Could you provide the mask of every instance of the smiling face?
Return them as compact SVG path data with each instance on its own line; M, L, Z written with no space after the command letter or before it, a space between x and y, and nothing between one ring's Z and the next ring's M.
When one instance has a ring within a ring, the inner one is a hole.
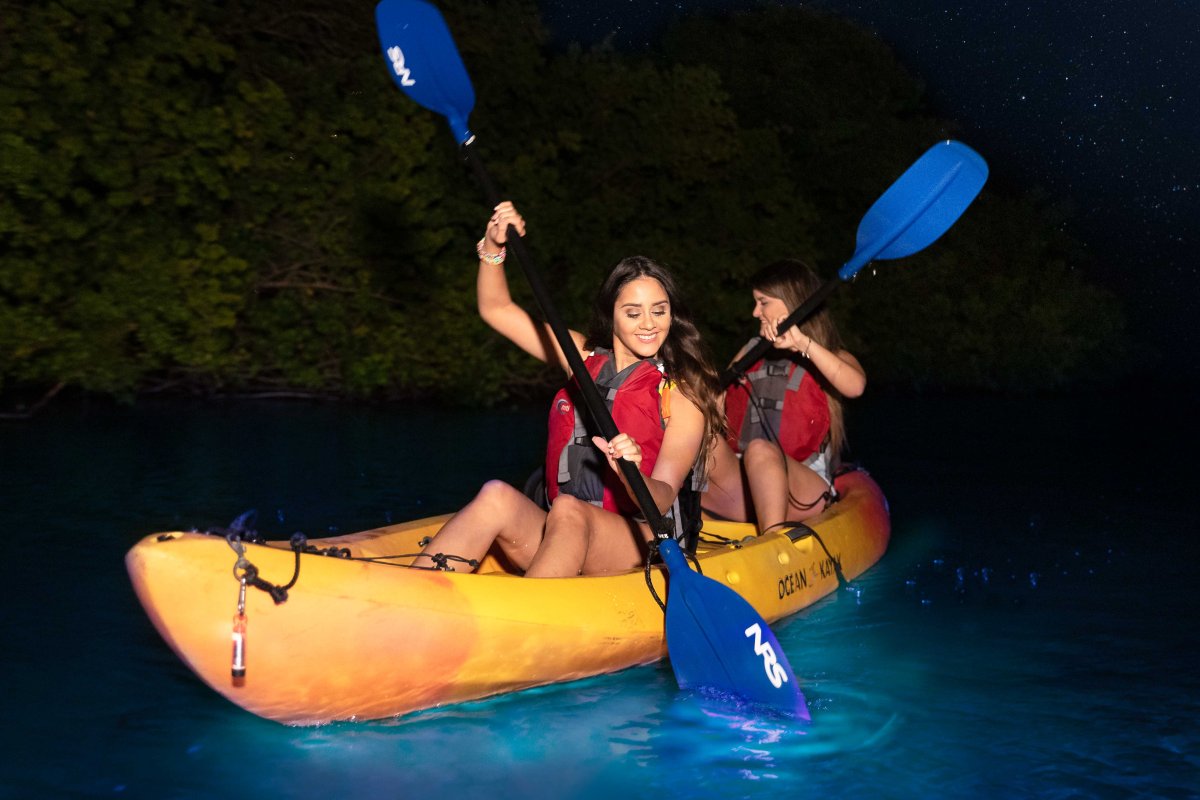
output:
M781 318L787 316L791 311L782 299L768 295L756 289L752 291L754 302L753 317L760 321L760 335L764 335L763 321L768 320L777 321Z
M639 277L626 284L620 291L614 304L613 329L613 346L618 372L637 360L655 356L666 340L672 321L670 304L666 291L660 282L651 277Z

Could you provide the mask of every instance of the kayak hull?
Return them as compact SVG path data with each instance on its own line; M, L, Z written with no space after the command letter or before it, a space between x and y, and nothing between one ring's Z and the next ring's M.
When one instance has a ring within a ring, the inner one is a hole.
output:
M662 611L648 589L643 569L614 575L532 580L507 573L491 556L472 574L406 568L423 537L433 535L448 517L441 516L308 543L319 548L348 548L354 559L302 553L297 576L285 602L276 605L268 593L250 588L245 598L245 676L231 677L232 635L240 584L233 571L238 556L222 536L176 532L148 535L127 552L126 563L135 591L155 627L178 656L210 687L251 713L286 724L301 725L392 717L427 708L602 674L663 659L667 654ZM866 472L853 472L838 478L842 500L807 527L754 537L752 525L707 521L696 554L704 574L741 594L768 622L780 619L813 603L838 588L835 561L848 581L872 566L885 552L891 530L885 498ZM278 586L290 582L298 560L286 541L263 545L245 544L245 556L262 579ZM666 570L656 565L649 575L658 597L667 598Z

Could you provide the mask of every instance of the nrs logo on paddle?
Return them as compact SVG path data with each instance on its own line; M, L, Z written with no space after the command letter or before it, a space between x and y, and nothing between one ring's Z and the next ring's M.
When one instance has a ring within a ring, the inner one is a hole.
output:
M411 71L405 65L405 58L402 49L396 45L387 49L386 53L392 64L393 69L395 73L400 79L401 86L414 86L416 81L411 78Z
M747 638L753 637L755 654L763 658L765 674L773 686L778 689L788 680L785 668L780 664L771 644L762 640L762 630L760 625L756 622L744 631Z

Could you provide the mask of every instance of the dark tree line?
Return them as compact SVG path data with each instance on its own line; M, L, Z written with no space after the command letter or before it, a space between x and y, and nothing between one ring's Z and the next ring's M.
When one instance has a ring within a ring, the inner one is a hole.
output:
M378 50L371 2L183 2L179 0L62 0L44 4L4 4L0 34L0 392L6 404L62 386L125 397L164 391L199 393L305 392L352 397L439 397L482 403L541 392L555 377L489 332L474 314L474 245L488 212L441 118L416 106L394 88ZM582 326L591 294L612 262L631 253L649 254L677 269L702 320L715 358L725 360L752 331L745 280L758 266L782 256L806 257L829 276L851 254L858 220L877 195L929 146L955 131L924 106L921 88L881 43L843 21L804 10L766 9L719 19L686 18L650 53L551 48L531 0L441 2L474 82L479 102L471 121L488 167L530 220L529 246L551 278L566 318ZM1054 209L1036 198L985 193L948 235L921 254L865 272L831 300L841 326L876 383L935 388L1040 389L1104 377L1125 345L1120 310L1113 296L1089 282L1076 245L1061 234Z

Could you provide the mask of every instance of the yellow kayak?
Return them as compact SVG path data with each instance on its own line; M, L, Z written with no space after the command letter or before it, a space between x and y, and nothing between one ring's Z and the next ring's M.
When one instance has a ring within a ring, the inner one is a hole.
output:
M343 558L308 551L296 556L288 541L243 545L243 563L224 536L170 531L145 537L128 552L125 562L137 594L151 621L174 651L202 680L234 703L259 716L295 726L393 717L417 710L606 673L662 659L667 654L662 611L648 587L644 569L606 576L530 580L510 573L491 556L472 574L408 568L422 538L435 534L448 515L308 542L318 550L341 549ZM885 497L867 473L856 470L837 479L842 499L806 526L755 536L753 525L706 521L696 555L704 574L733 588L769 622L794 613L838 588L837 566L849 581L876 563L888 546L890 523ZM296 576L282 603L251 585L244 595L244 676L232 677L234 625L246 563L268 584L283 587ZM666 569L655 565L649 575L658 597L667 598Z

